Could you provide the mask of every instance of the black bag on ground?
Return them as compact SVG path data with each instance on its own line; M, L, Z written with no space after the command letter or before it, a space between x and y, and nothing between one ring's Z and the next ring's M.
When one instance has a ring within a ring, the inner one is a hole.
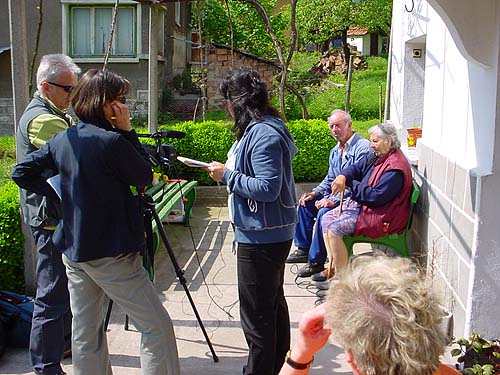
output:
M6 344L10 346L25 348L29 347L30 335L32 318L34 306L34 299L30 297L7 291L0 291L0 313L3 317L4 324L4 328L6 332Z
M7 343L6 341L7 339L6 335L7 336L5 324L7 320L6 319L0 311L0 359L1 359L5 351Z

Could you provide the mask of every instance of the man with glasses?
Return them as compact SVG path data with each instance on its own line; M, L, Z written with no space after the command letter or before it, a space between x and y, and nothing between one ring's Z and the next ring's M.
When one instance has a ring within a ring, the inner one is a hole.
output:
M20 201L24 222L31 227L37 252L37 287L30 341L30 359L35 373L52 375L65 374L60 363L63 358L66 344L71 340L71 316L65 269L60 252L53 249L52 238L54 229L60 218L60 202L51 201L45 197L20 189ZM81 70L68 56L61 54L50 54L42 57L37 73L37 90L20 119L16 135L17 163L23 161L27 155L39 148L57 133L66 129L75 123L66 111L70 104L70 96Z

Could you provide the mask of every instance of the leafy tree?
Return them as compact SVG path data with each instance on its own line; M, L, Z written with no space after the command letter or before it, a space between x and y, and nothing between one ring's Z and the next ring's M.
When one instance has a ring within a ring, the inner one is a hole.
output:
M347 31L351 26L366 27L369 32L383 32L387 34L390 28L392 9L392 0L333 0L329 3L322 0L310 0L306 1L299 1L297 8L297 23L301 41L306 44L322 44L322 51L327 50L329 42L332 38L341 34L346 60L349 55L349 51L347 47Z
M268 32L259 13L249 1L236 1L208 0L201 4L201 18L203 34L204 39L209 40L214 43L232 45L235 49L247 51L264 58L276 58L276 53L272 37ZM274 32L281 42L286 44L286 38L283 32L289 28L289 19L287 11L272 13L276 6L277 0L261 0L259 2L269 16L269 22ZM193 22L196 26L198 21L198 16L194 11L193 18Z

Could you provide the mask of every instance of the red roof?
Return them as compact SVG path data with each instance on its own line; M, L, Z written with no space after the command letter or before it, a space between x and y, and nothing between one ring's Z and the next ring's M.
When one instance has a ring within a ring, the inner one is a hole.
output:
M347 35L350 36L360 36L364 35L368 33L368 29L366 28L359 27L353 26L355 27L350 27L347 32Z

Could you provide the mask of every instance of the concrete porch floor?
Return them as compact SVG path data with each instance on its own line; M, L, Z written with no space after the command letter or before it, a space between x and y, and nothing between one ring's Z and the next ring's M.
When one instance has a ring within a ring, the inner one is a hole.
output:
M181 374L186 375L234 375L242 373L242 367L246 362L247 346L240 327L236 280L236 257L231 253L232 229L228 221L225 191L205 188L199 188L190 228L177 224L165 225L168 237L179 264L184 270L188 288L219 360L218 364L213 362L211 354L183 288L177 280L169 257L164 248L160 248L155 260L155 284L173 321L180 358ZM114 375L135 375L141 373L139 355L140 335L131 324L129 332L124 330L125 315L116 304L113 309L107 335ZM297 332L299 318L303 312L313 307L317 297L312 293L316 290L300 287L294 282L297 265L286 265L285 292L290 312L293 341ZM342 349L329 344L315 357L311 374L352 374L345 360ZM27 349L15 349L9 348L0 362L0 374L31 374ZM68 374L72 374L71 358L63 362L64 369Z

